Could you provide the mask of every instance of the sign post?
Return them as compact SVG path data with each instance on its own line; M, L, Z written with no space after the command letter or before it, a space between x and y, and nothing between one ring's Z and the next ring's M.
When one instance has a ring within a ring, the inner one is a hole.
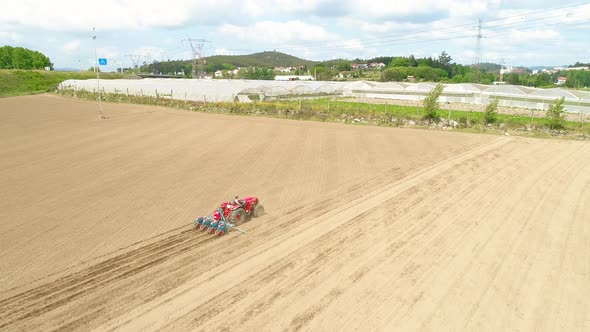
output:
M99 69L98 65L105 65L107 64L107 60L103 58L97 58L96 39L95 29L93 26L93 39L95 42L95 46L94 50L95 56L95 68L97 76L98 99L99 107L99 119L105 119L105 118L102 112L101 97L100 85L99 80Z

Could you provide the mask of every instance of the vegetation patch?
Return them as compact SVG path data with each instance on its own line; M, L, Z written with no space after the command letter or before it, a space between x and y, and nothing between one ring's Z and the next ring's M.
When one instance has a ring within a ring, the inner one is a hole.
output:
M332 122L359 125L424 128L495 134L506 134L535 137L552 137L584 139L590 136L590 125L585 126L579 122L563 120L563 127L559 130L551 127L551 118L535 118L533 126L530 117L520 115L500 114L494 113L494 123L486 119L486 113L465 111L435 109L433 116L433 120L429 120L423 107L416 107L386 104L376 104L355 102L352 98L338 99L329 98L307 99L281 99L273 101L260 101L248 103L185 101L171 99L167 97L134 96L123 93L109 93L101 95L103 101L119 103L130 103L163 106L199 112L249 116L259 116L290 119ZM58 94L92 100L97 100L97 96L93 91L67 89L58 91Z
M0 97L35 94L55 91L58 85L62 82L69 79L89 79L96 78L96 73L87 71L81 72L65 72L38 70L0 70ZM100 73L100 79L117 79L124 78L127 76L117 73Z

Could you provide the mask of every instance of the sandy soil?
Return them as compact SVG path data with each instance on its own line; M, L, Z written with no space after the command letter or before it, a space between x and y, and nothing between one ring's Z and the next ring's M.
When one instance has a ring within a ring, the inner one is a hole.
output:
M104 105L108 120L97 120L97 104L50 95L0 99L0 300L0 330L237 330L513 330L582 331L590 329L590 147L584 142L538 140L407 129L361 127L310 122L203 114L133 105ZM268 213L243 226L248 236L235 232L218 239L190 230L193 217L208 213L219 202L236 194L260 196Z

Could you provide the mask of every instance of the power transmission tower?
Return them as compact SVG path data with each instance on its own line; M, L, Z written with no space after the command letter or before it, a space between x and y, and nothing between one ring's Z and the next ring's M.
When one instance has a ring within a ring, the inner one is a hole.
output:
M133 70L135 70L139 68L140 61L141 57L141 55L133 54L127 54L128 58L129 57L133 64Z
M504 66L505 62L504 58L501 58L500 61L501 69L500 67L500 72L499 81L502 82L503 82L503 78L505 70L504 71Z
M151 50L146 50L145 52L144 50L144 55L146 66L146 72L149 72L149 67L151 60Z
M190 38L188 35L186 40L182 40L188 42L191 47L193 56L192 63L192 67L191 78L202 78L204 75L204 57L203 50L205 44L211 42L204 39L198 39Z
M476 47L475 54L474 65L477 66L482 62L482 58L481 39L483 38L482 29L482 22L481 17L478 21L478 28L476 38Z

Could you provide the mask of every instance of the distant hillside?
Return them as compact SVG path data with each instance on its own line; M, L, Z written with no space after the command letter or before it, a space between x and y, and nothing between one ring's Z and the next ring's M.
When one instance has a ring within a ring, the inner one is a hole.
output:
M279 52L270 51L268 52L263 52L246 55L218 55L205 58L205 72L212 73L220 69L228 69L232 67L250 67L273 68L279 66L284 67L305 66L310 67L320 62L318 62L302 59L294 56ZM169 60L167 61L155 62L149 65L149 69L142 68L142 71L168 74L184 70L185 73L191 73L192 60Z
M499 73L500 71L501 65L493 63L485 62L486 63L481 63L477 65L472 65L475 67L486 72L495 72Z
M279 52L270 51L246 55L219 55L208 57L206 59L208 65L213 65L230 64L237 67L246 67L250 66L259 67L273 68L277 66L287 67L300 66L311 66L319 62L302 59L294 56Z

